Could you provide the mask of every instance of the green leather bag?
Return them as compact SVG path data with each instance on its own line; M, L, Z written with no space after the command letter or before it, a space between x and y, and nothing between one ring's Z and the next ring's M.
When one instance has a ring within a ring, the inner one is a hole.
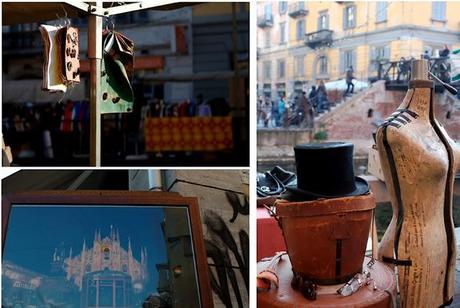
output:
M133 75L134 47L133 42L118 32L112 31L103 33L103 57L101 67L101 113L117 113L132 112L133 109L134 95L131 83Z

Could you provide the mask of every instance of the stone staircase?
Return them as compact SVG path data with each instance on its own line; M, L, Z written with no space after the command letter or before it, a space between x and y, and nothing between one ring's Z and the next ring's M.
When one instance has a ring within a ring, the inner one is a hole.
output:
M316 123L320 122L326 115L341 107L342 106L347 105L348 102L353 101L356 97L360 96L368 90L369 89L363 89L356 92L355 92L349 96L344 97L339 101L331 105L330 109L317 114L316 114L314 119Z

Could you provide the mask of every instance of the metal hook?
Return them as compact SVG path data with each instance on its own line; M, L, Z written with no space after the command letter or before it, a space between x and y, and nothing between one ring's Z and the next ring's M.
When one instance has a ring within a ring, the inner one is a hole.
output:
M61 7L64 13L64 15L62 18L57 12L56 15L59 21L58 22L58 27L69 27L71 25L71 21L68 17L68 14L64 6L64 5L61 4Z
M64 18L67 18L68 20L68 15L66 10L65 9L64 5L62 4L61 3L61 7L64 12L65 16L64 14Z
M115 27L114 20L113 22L113 17L111 16L106 16L105 30L110 31L108 32L113 32Z
M114 19L112 16L108 18L110 19L108 20L111 26L110 32L111 30L113 33L115 26Z

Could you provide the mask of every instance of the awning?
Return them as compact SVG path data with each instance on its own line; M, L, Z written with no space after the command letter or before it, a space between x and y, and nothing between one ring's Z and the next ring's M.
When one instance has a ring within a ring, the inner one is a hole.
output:
M88 4L92 2L70 1L64 1L62 2L2 2L2 15L3 25L9 25L25 23L41 22L58 19L57 14L61 17L65 16L66 11L68 18L84 17L88 15ZM187 3L181 2L162 5L151 7L154 3L149 1L144 1L150 5L143 4L140 2L130 2L127 4L119 4L119 2L103 2L104 7L110 7L115 8L121 12L123 11L117 9L123 5L127 5L131 6L133 11L143 9L142 7L154 10L171 10L178 9L182 7L195 5L199 3ZM138 8L134 7L137 3ZM114 11L114 13L119 13Z
M64 9L67 13L68 18L82 17L86 15L85 11L80 10L75 7L64 2L2 2L2 15L3 25L8 25L37 22L41 22L58 19L57 14L61 17L65 16Z

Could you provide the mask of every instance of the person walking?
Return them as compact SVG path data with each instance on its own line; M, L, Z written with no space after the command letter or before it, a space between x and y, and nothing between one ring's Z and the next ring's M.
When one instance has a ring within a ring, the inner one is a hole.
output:
M306 92L302 92L302 95L300 96L299 103L299 109L300 107L303 113L303 118L301 124L302 127L309 128L313 128L314 120L314 111L313 106L306 96Z
M271 109L270 122L272 123L272 127L277 127L278 123L278 104L276 101L276 100L271 102Z
M444 49L440 51L439 55L441 56L439 57L448 57L450 52L450 51L447 45L445 43L444 48Z
M316 109L317 108L318 94L316 88L316 86L312 85L311 90L308 97L311 106Z
M271 106L270 101L268 98L264 98L262 105L263 121L263 126L266 128L268 128L270 119L271 110Z
M352 81L353 81L354 77L354 73L353 66L350 65L346 72L346 77L347 89L345 93L346 96L348 93L353 94L354 89L354 85ZM351 91L350 89L351 87Z
M328 102L326 87L323 80L321 80L319 85L318 88L317 94L318 100L318 112L322 112L326 110L329 110L329 100Z
M407 80L410 74L410 61L408 61L403 57L401 57L399 63L398 61L397 69L398 67L397 82L398 83L402 82L401 81L401 76L404 76L404 80Z
M284 96L280 96L280 98L278 104L278 126L284 126L284 119L286 111L286 104Z

